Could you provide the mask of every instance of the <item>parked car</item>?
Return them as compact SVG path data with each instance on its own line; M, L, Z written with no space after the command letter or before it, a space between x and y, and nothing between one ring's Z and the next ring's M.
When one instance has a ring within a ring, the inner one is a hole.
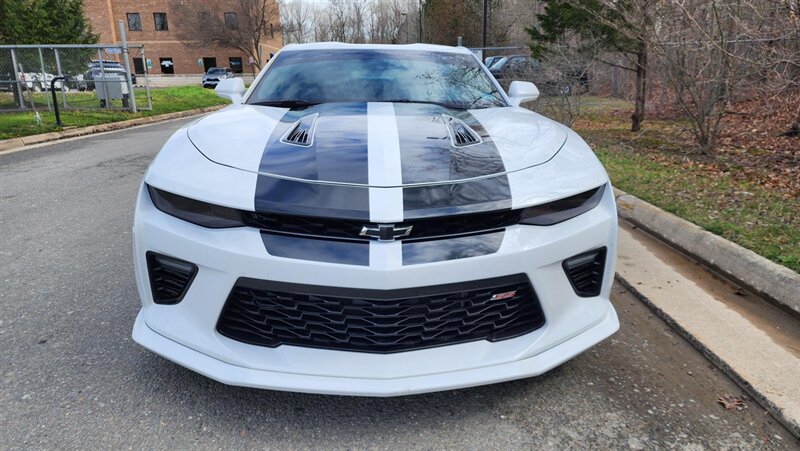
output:
M186 125L172 135L149 166L138 194L133 227L135 271L142 306L133 328L133 340L160 355L225 384L304 392L376 396L404 395L480 385L543 374L612 335L620 325L609 298L613 282L617 224L614 194L606 172L588 145L570 128L518 106L539 95L531 82L515 81L506 94L468 49L420 44L406 46L323 43L284 46L246 91L241 78L221 80L215 91L234 104Z
M493 76L505 86L513 80L524 80L534 82L542 93L549 95L561 95L576 92L585 92L589 90L589 74L585 67L578 65L564 65L560 67L551 65L544 65L538 60L526 55L512 55L503 57L493 63L489 69Z
M36 92L49 91L51 88L51 83L56 76L48 73L33 73L28 72L18 74L22 89ZM68 84L65 84L63 80L56 80L54 86L56 90L61 90L63 84L64 91L69 91L70 88Z
M96 89L95 80L99 80L105 75L118 75L124 78L127 72L122 64L116 61L106 60L92 60L88 65L88 69L83 75L83 79L82 83L79 83L79 90L87 90L91 91ZM137 79L135 74L131 72L131 81L133 85L136 85Z
M489 69L492 65L503 57L502 55L497 55L499 56L490 56L485 58L484 61L484 65Z
M216 87L220 80L222 80L234 77L234 73L231 69L219 67L212 67L203 75L201 84L205 88L211 88Z

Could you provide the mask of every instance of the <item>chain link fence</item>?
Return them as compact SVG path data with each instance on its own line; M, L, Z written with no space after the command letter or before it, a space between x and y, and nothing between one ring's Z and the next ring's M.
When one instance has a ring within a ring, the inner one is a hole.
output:
M0 46L0 111L51 111L53 107L53 90L60 110L110 109L134 111L153 109L147 72L149 63L145 56L144 45L130 45L126 48L120 45L30 45L8 46ZM125 56L127 52L130 58L126 67Z
M523 47L487 47L470 49L487 66L503 88L507 89L512 81L517 80L533 82L539 89L542 94L548 96L577 95L587 93L590 89L590 70L588 64L580 62L572 55L553 54L543 61L531 57L529 48Z
M584 102L584 95L592 92L592 75L595 71L593 62L582 59L573 52L553 52L541 60L532 58L528 47L484 47L486 48L469 48L487 67L503 88L507 91L512 81L528 81L534 83L542 95L537 101L527 103L523 106L569 126L581 115Z

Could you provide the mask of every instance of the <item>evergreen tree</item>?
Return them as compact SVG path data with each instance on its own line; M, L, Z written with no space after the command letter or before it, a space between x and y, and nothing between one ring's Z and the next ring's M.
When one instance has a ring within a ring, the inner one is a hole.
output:
M547 53L549 48L568 35L577 37L579 41L590 43L592 48L600 47L613 52L618 52L628 57L630 64L623 66L617 66L636 73L635 111L632 115L631 131L639 131L644 118L648 61L648 36L652 23L646 3L633 0L549 0L543 14L538 15L539 28L531 27L527 29L532 41L530 48L534 57L540 57Z
M0 0L0 44L92 44L98 42L98 35L93 33L89 24L83 13L83 0Z

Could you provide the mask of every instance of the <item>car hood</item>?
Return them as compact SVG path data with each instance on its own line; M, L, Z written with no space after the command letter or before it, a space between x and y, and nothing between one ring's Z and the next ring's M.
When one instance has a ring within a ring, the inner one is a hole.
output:
M279 179L321 184L380 187L405 187L456 183L495 177L544 163L553 157L565 143L568 133L564 127L535 113L516 107L509 107L469 110L451 109L431 104L387 103L328 103L292 109L252 105L234 105L200 119L187 129L188 137L197 149L210 160L219 164Z

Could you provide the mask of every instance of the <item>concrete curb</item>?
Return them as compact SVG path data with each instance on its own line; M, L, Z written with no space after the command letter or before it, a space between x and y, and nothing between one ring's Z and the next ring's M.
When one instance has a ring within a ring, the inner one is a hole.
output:
M65 130L57 132L53 132L3 140L0 140L0 154L9 151L16 150L25 146L98 133L124 129L140 125L198 115L218 110L227 105L217 105L209 107L137 118L123 121L112 122L90 126Z
M757 389L727 363L671 316L639 291L634 285L618 274L614 277L620 284L633 294L661 319L699 351L711 362L726 374L789 431L796 438L800 438L800 424L787 417L782 409L769 399L768 394L763 393Z
M633 223L707 266L751 291L796 314L800 314L800 274L773 262L745 248L707 231L692 223L667 212L620 190L615 190L619 216Z

